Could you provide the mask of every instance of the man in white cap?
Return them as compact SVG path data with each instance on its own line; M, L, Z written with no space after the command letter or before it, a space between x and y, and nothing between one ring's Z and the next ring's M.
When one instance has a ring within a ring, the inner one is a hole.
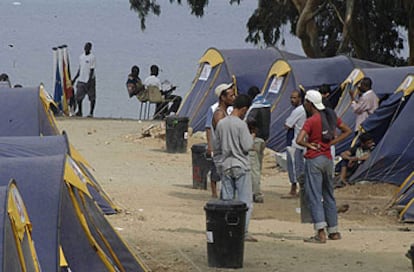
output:
M228 115L232 108L231 106L233 103L235 96L232 83L219 84L216 88L215 93L219 101L209 107L207 114L205 126L207 140L207 144L206 157L214 157L213 146L213 142L215 139L215 134L214 130L218 122L223 118ZM211 183L212 197L217 199L217 184L221 179L214 162L214 160L211 167L210 177ZM213 127L213 116L221 103L221 109L226 111L224 116L220 110L220 116L218 116ZM218 157L215 158L218 160Z
M322 102L322 96L317 90L310 90L306 92L304 106L310 117L305 122L296 140L296 143L307 148L304 157L306 158L305 165L305 194L309 203L312 219L316 233L316 235L308 239L304 242L321 243L325 243L328 238L331 240L340 240L341 236L338 230L338 225L336 203L333 190L332 159L330 147L343 140L352 133L351 129L338 118L334 113L333 118L326 118L334 112L326 110ZM335 126L341 131L341 134L327 139L323 134L329 134L335 132ZM330 131L326 133L323 128L326 120ZM326 234L325 228L327 228L328 237Z

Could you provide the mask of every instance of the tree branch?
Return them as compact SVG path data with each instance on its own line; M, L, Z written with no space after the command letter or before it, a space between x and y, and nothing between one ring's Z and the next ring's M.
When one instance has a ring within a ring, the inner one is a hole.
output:
M320 47L318 41L318 29L316 24L314 20L315 12L320 4L320 0L292 0L296 8L301 8L301 10L298 10L299 16L296 28L296 36L301 39L302 46L307 56L312 57L321 57L321 52Z

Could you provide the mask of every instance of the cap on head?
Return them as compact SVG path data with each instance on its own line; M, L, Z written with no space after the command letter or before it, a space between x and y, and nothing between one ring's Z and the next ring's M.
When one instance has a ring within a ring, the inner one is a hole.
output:
M223 91L227 90L233 86L233 83L227 83L229 84L224 83L219 85L215 88L215 93L217 97L220 97Z
M305 99L306 100L307 100L313 104L318 110L324 110L325 108L325 107L322 102L322 96L319 91L313 90L309 90L306 92Z

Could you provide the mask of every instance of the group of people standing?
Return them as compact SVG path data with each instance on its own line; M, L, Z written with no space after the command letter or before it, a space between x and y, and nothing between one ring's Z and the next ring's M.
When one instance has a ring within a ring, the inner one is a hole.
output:
M289 194L293 197L297 196L297 183L304 187L305 196L316 234L304 242L326 243L327 239L334 240L342 239L338 229L337 220L337 209L334 194L334 166L333 159L335 155L334 146L352 134L352 130L335 113L326 97L330 92L326 90L327 86L323 86L318 90L308 90L302 99L301 91L295 89L291 95L291 103L294 109L285 122L285 126L288 130L287 157L288 172L291 185ZM355 135L357 135L361 124L367 117L375 111L378 106L378 99L372 88L372 82L370 78L363 78L358 85L358 95L353 91L348 91L352 102L351 107L356 116ZM342 166L340 178L344 179L348 176L347 171L353 165L353 169L369 157L369 153L374 145L372 138L367 132L359 136L359 144L342 153ZM340 131L340 135L336 135L336 131Z
M248 233L248 228L253 206L253 201L258 202L263 202L263 195L260 189L260 180L265 142L269 136L270 120L270 105L259 95L260 91L257 87L251 87L246 94L236 95L233 83L224 83L219 85L215 89L215 93L219 100L209 108L206 120L207 146L207 156L213 157L213 163L211 173L211 181L212 197L218 197L216 183L221 180L220 198L224 200L230 200L237 199L245 203L248 209L246 214L245 235L244 240L254 242L258 240Z
M264 198L260 188L260 181L263 153L270 129L270 105L264 98L257 87L251 87L246 94L236 95L233 83L217 85L215 91L218 101L209 108L205 125L207 137L207 156L213 157L213 164L211 174L211 182L212 196L217 198L217 182L221 180L221 188L219 197L224 200L237 199L246 203L248 209L246 217L245 236L245 241L258 241L248 233L248 227L253 207L253 202L263 203ZM309 90L305 92L298 90L294 90L291 95L291 103L294 109L285 122L285 127L288 131L287 156L289 177L291 184L289 195L293 197L298 197L298 181L303 187L316 234L304 242L324 243L328 240L338 240L342 238L338 228L337 209L334 194L334 165L333 161L335 154L334 146L352 134L352 129L338 117L326 97L329 92L325 86L319 90ZM358 97L350 90L353 111L356 115L357 123L355 129L357 131L362 121L378 107L378 99L371 87L372 83L369 78L363 78L358 85L359 93ZM348 156L344 155L344 161L366 160L367 154L359 151L357 159L347 152ZM361 139L362 147L372 149L372 141L367 142L368 135L363 135Z

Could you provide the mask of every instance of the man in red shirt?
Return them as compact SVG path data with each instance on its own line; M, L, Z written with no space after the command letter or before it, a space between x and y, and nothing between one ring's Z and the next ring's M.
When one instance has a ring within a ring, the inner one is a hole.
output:
M340 240L341 236L338 230L338 225L336 203L333 190L333 177L332 173L333 169L333 164L330 147L343 140L352 133L351 129L338 118L334 115L334 121L336 118L336 126L341 132L341 134L333 137L333 139L324 139L323 132L326 134L323 128L322 119L329 120L333 118L323 118L321 117L334 114L334 110L326 109L322 102L322 96L318 91L312 90L306 91L304 106L310 117L305 122L296 140L297 144L306 147L305 160L305 192L310 208L316 234L315 236L305 240L305 242L326 243L327 238L334 240ZM324 229L327 228L328 238ZM332 123L328 127L334 127Z

